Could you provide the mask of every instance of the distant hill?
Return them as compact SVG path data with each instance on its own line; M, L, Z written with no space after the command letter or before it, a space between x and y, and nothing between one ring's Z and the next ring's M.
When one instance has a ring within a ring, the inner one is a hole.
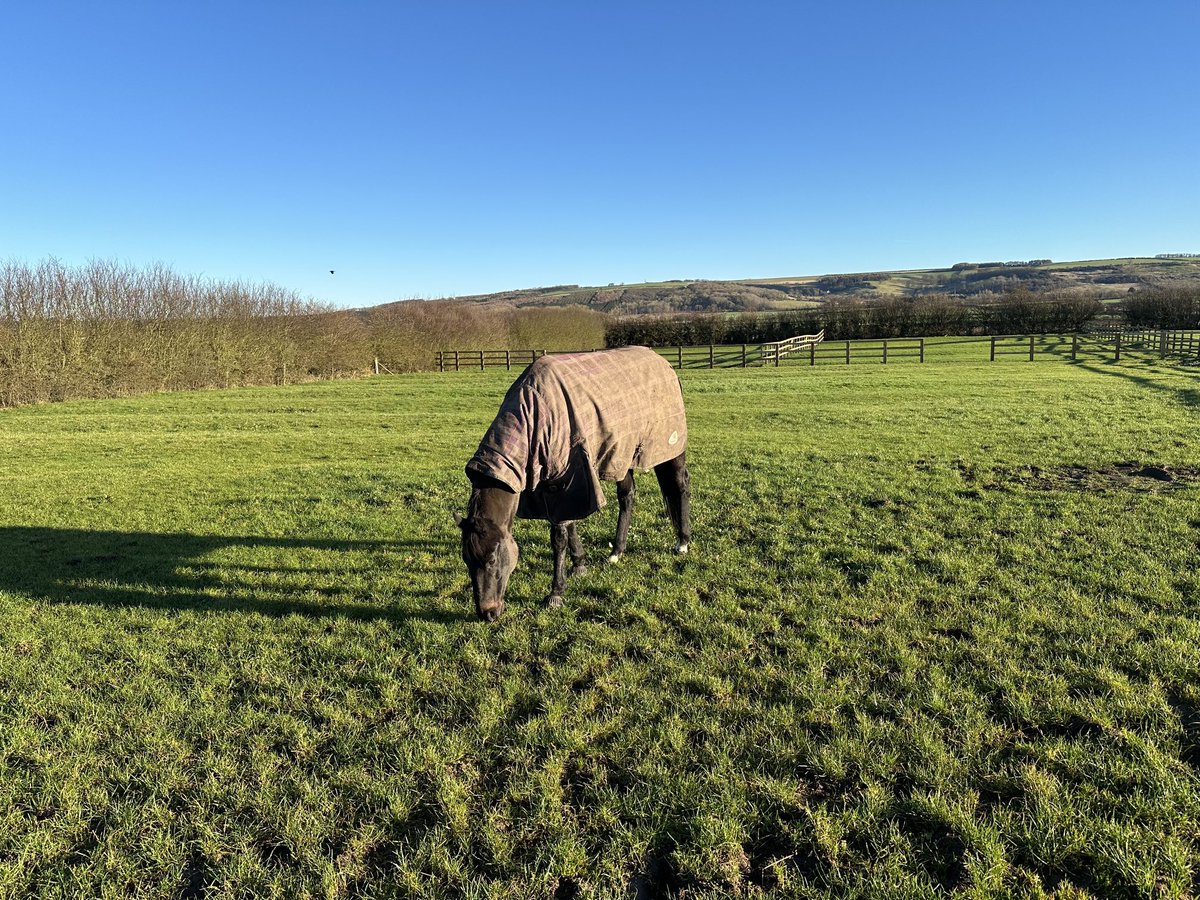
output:
M1046 260L965 262L944 268L730 281L686 280L598 287L563 285L454 298L461 301L519 307L582 306L610 314L623 315L677 312L726 312L798 309L813 306L837 296L874 297L950 294L981 299L1021 286L1034 290L1085 291L1116 298L1136 288L1200 284L1200 256L1181 254L1167 258L1133 258L1064 262Z

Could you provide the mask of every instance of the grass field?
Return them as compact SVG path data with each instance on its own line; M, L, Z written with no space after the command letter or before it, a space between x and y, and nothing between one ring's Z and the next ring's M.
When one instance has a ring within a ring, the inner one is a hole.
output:
M627 558L604 566L616 503L582 527L593 569L570 585L565 609L541 610L551 567L543 528L520 522L522 555L499 626L474 622L451 514L465 507L463 467L513 374L429 375L45 406L0 412L0 897L96 897L939 897L1191 897L1200 868L1200 612L1198 602L1200 388L1195 372L1155 361L1045 358L1021 362L686 371L695 531L692 556L676 560L652 476L645 477Z

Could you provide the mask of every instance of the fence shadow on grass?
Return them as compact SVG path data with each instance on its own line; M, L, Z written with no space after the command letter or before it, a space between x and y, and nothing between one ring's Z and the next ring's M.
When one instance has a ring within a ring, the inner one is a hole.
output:
M1081 361L1074 363L1077 367L1094 373L1122 379L1152 390L1170 395L1183 406L1194 409L1200 407L1200 388L1180 388L1165 384L1155 378L1137 374L1119 363L1112 361L1103 362Z
M28 526L0 527L0 589L58 603L82 603L116 607L131 606L168 610L251 612L274 616L298 614L320 617L343 617L361 620L460 622L469 617L469 605L454 614L435 607L444 595L432 590L405 591L405 596L426 608L399 609L323 582L361 573L361 562L310 567L302 563L312 553L365 553L379 555L412 550L450 554L453 548L429 541L345 540L110 531ZM275 549L296 557L275 565L237 559L238 553Z

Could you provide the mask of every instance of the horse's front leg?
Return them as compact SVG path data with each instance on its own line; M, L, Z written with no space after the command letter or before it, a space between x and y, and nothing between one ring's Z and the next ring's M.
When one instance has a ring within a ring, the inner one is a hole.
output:
M617 562L625 551L627 542L636 495L633 470L630 470L622 480L617 483L617 494L619 511L618 516L617 529L609 562Z
M567 574L566 561L566 553L569 541L568 537L569 525L551 522L550 527L550 539L554 563L553 577L551 591L545 601L547 606L551 608L557 608L562 606Z

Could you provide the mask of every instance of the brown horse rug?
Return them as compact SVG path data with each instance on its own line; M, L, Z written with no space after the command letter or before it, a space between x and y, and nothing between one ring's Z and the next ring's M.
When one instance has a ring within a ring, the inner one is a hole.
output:
M564 523L584 518L605 505L600 480L620 481L632 469L646 470L681 455L687 444L686 418L679 381L669 362L647 347L631 347L607 351L542 356L529 366L509 389L499 411L465 470L495 479L519 494L518 516Z

